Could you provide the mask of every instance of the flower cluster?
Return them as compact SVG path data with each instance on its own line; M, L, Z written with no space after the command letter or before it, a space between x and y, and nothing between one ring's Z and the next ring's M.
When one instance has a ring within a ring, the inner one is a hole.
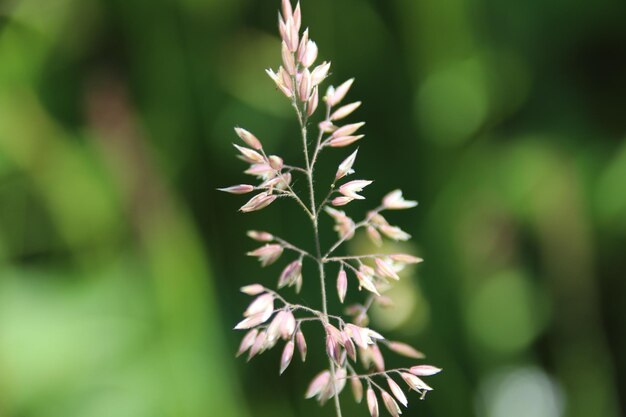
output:
M294 10L289 0L283 0L278 26L282 40L282 64L276 71L266 70L278 88L291 102L300 124L305 166L288 165L279 156L268 154L260 140L246 129L236 128L235 132L246 146L235 145L241 159L250 165L245 173L257 178L258 185L243 184L221 189L232 194L257 193L239 209L245 213L264 209L281 197L293 199L304 211L312 222L316 252L308 252L268 232L250 231L247 236L263 245L247 254L266 266L275 263L285 254L293 255L278 278L277 290L292 286L298 293L303 285L302 262L309 261L318 265L322 303L321 309L290 302L276 291L260 284L254 284L241 288L242 292L254 298L244 313L244 318L234 329L247 331L239 347L238 356L247 353L249 359L284 342L279 370L281 374L288 368L297 349L303 362L307 357L307 345L303 330L307 323L318 323L324 330L328 368L314 377L306 393L306 398L316 398L321 405L333 398L337 416L342 416L339 396L349 380L355 400L360 403L365 396L370 415L379 416L379 398L391 416L398 416L409 403L404 390L415 391L423 398L432 388L420 378L438 373L441 369L427 365L415 365L403 368L386 369L382 348L414 360L424 359L423 354L407 344L387 339L369 327L368 311L374 305L390 306L393 302L384 294L407 265L420 263L423 259L407 254L375 254L356 256L335 256L335 252L359 230L363 229L375 246L382 246L384 238L396 241L407 241L411 236L397 226L389 224L383 215L385 211L408 209L418 205L415 201L405 200L400 189L388 193L378 207L368 212L362 221L356 222L340 209L356 200L364 200L363 190L372 184L371 180L356 179L346 182L345 177L354 174L358 150L353 151L339 166L326 198L317 204L314 183L314 168L322 149L347 147L364 137L359 131L365 123L343 123L362 103L342 104L355 80L349 80L336 87L330 86L320 101L320 87L329 74L330 62L323 62L315 67L319 48L310 38L308 29L301 31L302 16L299 2ZM353 278L368 295L363 303L351 305L345 310L349 320L328 313L326 281L326 268L330 265L337 265L336 290L341 304L346 300L349 280ZM318 220L323 211L333 219L339 239L324 253L320 247ZM321 102L326 104L325 118L318 124L319 132L312 150L307 138L307 125ZM308 183L309 198L302 198L292 187L292 175L303 175Z

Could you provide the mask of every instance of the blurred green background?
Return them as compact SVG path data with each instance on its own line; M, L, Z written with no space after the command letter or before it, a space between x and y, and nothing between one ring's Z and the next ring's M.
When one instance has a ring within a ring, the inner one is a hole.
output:
M243 254L256 246L244 236L248 228L264 229L311 248L310 230L305 217L287 200L250 216L235 212L245 199L220 194L214 189L246 181L232 148L234 124L246 127L289 163L302 163L295 116L262 70L279 65L280 53L275 25L278 0L3 0L0 9L0 417L197 417L334 416L333 410L302 398L309 380L323 368L321 334L307 333L311 352L306 364L294 362L284 377L278 378L279 348L249 363L233 358L241 335L231 331L248 301L236 288L250 282L274 283L281 265L262 270ZM626 414L626 16L624 0L303 0L304 22L320 46L321 58L333 60L331 84L357 77L349 98L365 102L357 115L368 122L356 167L359 177L377 181L365 191L369 200L349 206L356 218L392 188L401 187L408 198L421 201L417 210L395 214L390 218L414 236L412 246L402 248L427 259L393 294L399 306L395 314L375 313L375 325L392 338L413 343L446 372L429 380L436 390L422 403L413 395L407 416L458 417L618 417ZM320 294L313 271L305 270L304 293L294 299L316 305ZM322 153L320 178L329 178L347 151ZM368 415L344 394L345 416ZM334 241L330 220L324 219L324 246ZM352 249L365 250L365 239L357 235ZM333 288L331 309L340 311ZM390 358L391 366L407 364Z

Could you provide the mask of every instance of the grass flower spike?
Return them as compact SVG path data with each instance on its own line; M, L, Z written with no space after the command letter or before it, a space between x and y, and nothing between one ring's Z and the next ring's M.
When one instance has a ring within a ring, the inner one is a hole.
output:
M323 355L328 359L327 369L318 370L305 393L305 398L314 398L322 405L332 400L337 417L343 416L340 397L349 380L354 400L359 403L365 398L369 415L379 417L379 400L391 416L399 416L402 412L400 406L408 407L410 402L409 392L416 391L422 399L432 388L421 379L439 373L441 368L412 362L425 358L423 354L406 343L389 340L369 327L369 310L373 305L390 306L393 302L384 294L394 282L401 279L400 272L405 266L422 262L420 258L407 254L337 255L338 251L361 230L378 247L386 240L403 241L410 239L409 234L386 220L383 214L389 210L401 210L415 207L417 202L404 199L402 191L396 190L387 194L379 205L368 212L363 220L355 221L345 212L333 207L346 206L356 200L366 200L362 190L373 191L373 181L360 179L346 181L346 177L355 173L358 150L352 150L339 166L324 199L319 201L315 197L322 192L314 187L321 182L315 176L316 163L324 150L347 147L364 138L360 132L365 122L344 122L360 108L361 101L344 104L355 79L322 89L331 69L331 62L316 63L319 54L318 45L311 39L309 29L302 30L302 12L299 2L294 8L289 0L283 0L278 19L282 64L276 69L266 70L278 91L288 99L295 112L301 134L301 143L292 146L302 146L304 165L299 167L268 151L258 137L244 128L235 127L235 133L243 143L234 145L240 159L250 166L243 172L257 179L257 185L241 184L219 189L230 194L254 194L239 210L245 214L265 209L278 200L292 200L305 214L311 224L312 250L303 249L271 233L263 231L249 231L247 236L263 245L247 254L257 258L263 267L287 257L275 289L256 283L241 288L241 293L253 298L235 329L246 331L236 355L248 354L248 360L269 349L282 345L282 354L277 369L280 374L287 372L295 354L304 362L308 353L305 331L309 325L319 324L325 335ZM322 301L319 307L293 303L278 291L290 287L299 292L305 281L314 277L304 277L302 272L305 261L317 266L318 273L311 285L319 286ZM323 212L333 220L337 241L328 248L321 248L319 220ZM358 301L346 308L346 317L329 313L327 288L334 286L341 304L355 296ZM388 369L385 364L384 351L399 355L410 361L405 367ZM302 176L308 190L303 196L291 187L295 176ZM311 125L319 128L316 140L310 141L308 129ZM325 115L313 124L313 118L320 106L325 106ZM353 295L349 293L350 281L364 292ZM336 279L328 279L327 270L332 270Z

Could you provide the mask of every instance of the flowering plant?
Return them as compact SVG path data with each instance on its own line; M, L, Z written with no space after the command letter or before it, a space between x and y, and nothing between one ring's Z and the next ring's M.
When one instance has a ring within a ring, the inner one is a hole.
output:
M374 303L385 305L391 303L384 293L406 265L420 263L422 259L406 254L374 254L358 256L335 256L335 251L354 236L357 230L364 229L374 244L380 246L384 237L397 241L407 241L411 236L398 227L389 224L382 214L388 210L400 210L415 207L417 202L405 200L400 190L392 191L383 198L381 205L368 212L364 220L356 223L343 211L336 208L364 198L360 193L373 182L368 180L344 180L354 172L358 149L350 154L339 166L326 198L317 204L314 176L314 170L320 154L324 149L346 147L364 138L358 132L365 123L339 124L361 106L360 101L340 106L353 84L353 78L336 87L330 86L322 99L326 106L325 118L318 124L319 132L311 150L307 137L307 128L320 103L320 87L329 74L330 63L326 61L314 67L318 52L317 44L310 39L308 29L301 33L301 10L299 2L293 9L290 0L283 0L279 21L279 29L282 40L282 64L277 71L266 70L277 87L291 102L297 116L301 133L305 166L299 167L285 164L282 158L267 153L260 140L247 130L236 128L236 133L246 146L235 145L242 159L251 165L245 172L259 179L259 185L242 184L220 190L234 194L258 193L239 209L245 213L264 209L281 197L293 199L305 212L312 224L315 252L311 253L267 232L249 231L249 237L265 245L247 254L258 258L263 267L277 261L285 251L296 254L296 258L285 267L278 280L278 289L293 287L299 292L303 282L302 267L306 259L318 265L322 302L321 311L305 305L291 303L276 291L259 284L247 285L240 290L254 299L244 313L244 319L235 326L236 330L246 330L237 355L247 353L249 359L275 346L282 338L285 342L279 368L281 374L287 369L297 349L303 362L307 357L307 345L302 326L309 322L319 322L325 331L328 368L317 375L310 384L306 393L307 398L315 397L321 405L333 399L337 416L341 416L340 394L349 380L355 400L359 403L365 395L370 415L379 416L379 397L392 417L402 413L398 403L406 407L409 403L399 381L403 381L408 390L415 390L423 398L432 388L420 378L438 373L441 369L427 365L417 365L405 368L386 369L381 346L411 359L423 359L423 354L405 343L390 341L368 327L368 311ZM352 320L328 313L326 266L337 265L336 290L342 304L347 296L349 274L357 279L359 288L369 292L365 302L351 306L347 311ZM334 220L338 239L325 253L321 249L318 222L323 211ZM292 175L303 174L308 184L308 198L304 199L292 189ZM365 372L357 372L358 358Z

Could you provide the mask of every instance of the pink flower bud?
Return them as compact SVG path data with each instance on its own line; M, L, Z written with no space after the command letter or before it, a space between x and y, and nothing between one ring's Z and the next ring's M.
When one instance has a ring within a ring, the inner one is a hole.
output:
M353 103L343 106L337 110L331 115L330 120L335 121L340 120L348 116L361 106L361 101Z
M278 284L278 289L282 288L286 286L291 286L295 284L297 280L297 278L301 275L302 263L300 260L296 260L286 266L282 272Z
M234 146L241 154L244 160L250 163L264 163L265 159L262 155L255 151L251 149L239 146L235 144L234 145Z
M352 201L354 200L354 198L345 196L340 196L342 197L337 197L331 201L331 204L334 206L342 206L346 205Z
M247 309L244 313L244 317L249 317L256 314L263 312L269 309L273 311L274 301L274 296L270 293L261 295L254 299Z
M378 372L384 372L385 370L385 365L384 358L378 346L379 345L373 344L369 346L370 352L372 356L372 360Z
M296 321L294 316L291 311L287 311L281 324L280 328L281 336L283 340L287 340L291 338L295 331L296 325Z
M251 348L255 341L258 334L258 330L256 329L252 329L246 334L242 340L237 353L236 356L239 357L249 349Z
M248 256L258 257L261 264L264 267L269 265L276 261L283 253L283 247L278 244L267 244L253 251L247 253Z
M335 177L336 180L340 179L355 172L352 168L355 162L358 151L357 149L347 158L340 164Z
M361 200L366 198L356 193L363 191L362 190L374 181L364 180L356 180L346 183L339 187L339 192L345 196L354 199L359 199Z
M311 91L312 86L311 83L311 74L307 68L302 73L299 82L299 86L298 93L301 101L308 101Z
M258 295L265 292L266 290L262 285L258 284L251 284L253 285L248 285L240 288L241 292L247 295L253 296Z
M246 213L260 210L270 205L278 197L274 195L270 195L267 193L261 193L251 199L250 201L240 208L240 211Z
M296 75L296 67L293 53L289 49L286 43L283 40L281 50L283 65L288 74L292 75Z
M421 258L406 254L392 254L394 255L390 255L390 258L395 261L406 264L415 264L423 262L423 259Z
M323 391L327 386L330 382L331 376L330 372L326 370L320 373L313 379L308 388L305 394L305 398L308 399L313 397L317 395Z
M433 389L429 386L422 380L418 377L409 373L402 373L401 375L403 379L411 389L418 391L430 391Z
M286 20L293 17L293 11L290 0L282 0L282 15L284 19L285 20Z
M341 269L339 272L337 279L337 289L340 302L342 303L344 302L347 291L348 282L347 281L347 275L345 271L346 270Z
M399 228L395 226L384 225L379 228L382 233L389 238L396 241L406 241L410 239L411 235L403 231Z
M387 194L383 199L383 206L387 209L393 210L406 209L414 207L419 204L415 201L408 201L403 198L401 190L395 190Z
M328 121L324 121L319 124L319 129L323 131L325 133L331 133L333 132L338 128L331 123L333 122Z
M248 359L249 360L253 357L265 350L266 334L263 330L257 336L254 343L249 352Z
M319 85L328 75L330 69L331 63L329 62L324 62L318 66L312 71L311 76L311 82L313 86Z
M237 330L243 330L250 329L259 325L266 322L271 316L273 311L273 306L272 308L268 307L263 311L259 313L251 315L247 317L236 325L234 329Z
M399 407L395 401L386 391L382 391L382 396L383 402L386 408L393 417L398 417L401 413Z
M348 136L333 138L327 142L330 147L343 147L348 146L361 139L365 136L363 135L360 135L356 136Z
M306 48L306 52L301 61L302 65L306 68L308 68L313 65L317 58L318 54L318 49L317 44L313 41L308 41Z
M368 387L367 392L367 401L368 407L371 417L379 417L379 414L378 401L376 397L375 393L371 387Z
M346 333L342 333L342 342L346 352L348 356L352 361L356 361L356 349L354 344L352 340Z
M396 272L391 265L386 262L382 259L376 257L375 261L377 268L377 274L382 277L391 278L395 280L399 280L400 278Z
M350 378L351 382L351 386L353 395L356 403L360 403L362 401L363 397L363 386L359 378L355 376L354 376Z
M394 352L403 356L416 359L422 359L425 357L424 354L418 351L409 345L401 342L392 341L387 344L388 348Z
M372 280L372 277L359 272L356 275L359 281L359 288L363 288L377 295L380 295L375 285Z
M294 24L296 31L299 31L301 27L301 12L300 3L298 2L295 9L294 10L293 14Z
M287 368L291 362L291 361L293 357L294 349L294 341L290 341L286 344L282 354L280 364L280 372L278 373L282 374Z
M333 131L332 137L335 138L347 136L351 135L361 128L361 127L366 124L363 122L359 122L361 123L356 123L343 126L338 129L334 132Z
M256 150L262 150L262 145L258 138L248 131L242 128L236 127L235 130L236 133L247 145Z
M408 401L404 393L398 384L392 379L388 377L387 378L387 382L390 389L392 393L401 404L405 407L407 407L408 403Z
M318 86L314 87L310 97L307 103L307 114L310 118L315 112L318 106L319 102L319 99Z
M274 236L268 232L264 232L260 231L251 230L247 232L247 236L254 240L262 242L270 242L274 240Z
M443 370L441 369L433 366L427 365L419 365L411 368L410 367L410 372L415 375L420 376L431 376L437 374Z
M296 334L296 342L300 355L302 361L303 363L306 359L307 351L307 346L305 338L301 330L298 330Z
M254 191L255 186L245 184L241 184L241 185L232 186L230 187L217 189L220 191L229 193L234 194L245 194Z
M271 167L275 170L279 171L282 170L284 164L283 159L275 155L271 155L269 158L269 163Z
M345 82L335 89L327 93L327 102L330 106L334 106L341 102L347 94L352 85L354 81L354 78Z
M367 227L367 234L370 240L374 245L379 247L382 246L382 238L380 234L376 228L371 225Z
M309 32L308 28L303 32L300 43L298 48L297 55L298 62L302 63L307 52L307 48L309 40Z

